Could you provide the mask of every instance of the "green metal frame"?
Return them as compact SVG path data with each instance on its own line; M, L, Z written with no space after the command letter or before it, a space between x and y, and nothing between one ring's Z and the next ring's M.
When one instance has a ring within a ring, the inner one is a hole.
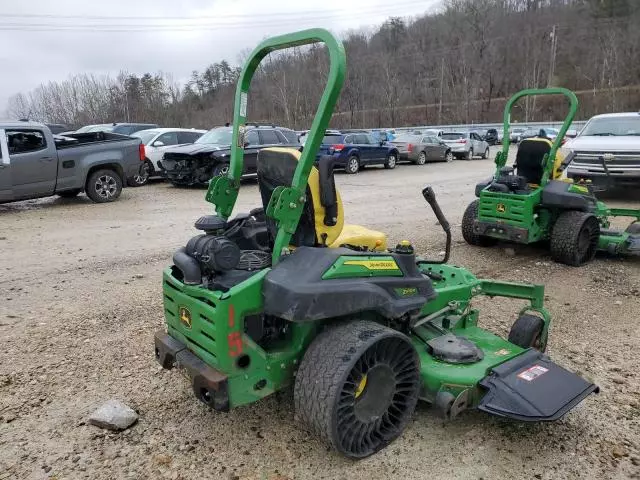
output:
M546 95L564 95L569 101L569 111L558 134L555 139L549 153L545 158L544 163L544 171L541 183L542 187L547 184L551 175L556 154L561 145L561 143L575 116L578 108L578 101L576 95L571 91L565 88L558 87L554 88L534 89L526 89L518 92L510 98L505 106L503 117L503 138L502 149L496 156L495 162L496 164L496 179L500 173L500 169L506 165L510 143L510 131L511 111L515 103L522 98L527 96Z
M323 137L339 97L346 73L346 57L344 46L331 33L324 29L311 29L266 39L251 54L245 64L237 85L234 107L234 118L229 175L216 178L211 182L205 199L214 204L218 215L226 219L231 215L238 195L243 168L244 138L243 132L247 114L249 88L254 75L262 59L271 52L283 49L323 42L326 46L329 54L330 66L327 82L292 182L291 187L278 187L272 195L266 214L278 221L278 230L273 251L272 265L277 264L283 252L288 246L292 235L295 231L301 215L305 200L306 185Z

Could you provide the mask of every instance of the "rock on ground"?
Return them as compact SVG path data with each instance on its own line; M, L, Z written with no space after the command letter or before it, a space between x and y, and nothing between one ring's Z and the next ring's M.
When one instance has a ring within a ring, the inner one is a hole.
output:
M127 429L137 421L138 417L137 413L125 404L117 400L109 400L96 410L89 418L89 423L96 426L116 431Z

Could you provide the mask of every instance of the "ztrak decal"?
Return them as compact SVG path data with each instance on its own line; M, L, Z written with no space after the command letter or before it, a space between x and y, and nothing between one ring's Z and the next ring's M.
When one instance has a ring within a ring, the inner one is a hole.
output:
M410 296L417 295L418 291L418 289L414 287L405 287L401 288L398 288L394 289L397 295L404 297Z
M186 307L182 306L179 309L179 318L182 324L188 328L191 329L192 325L192 320L190 311L186 308Z
M350 260L344 262L344 265L354 265L361 266L370 270L398 270L399 268L394 260Z
M538 377L548 372L548 369L539 365L535 365L531 367L518 374L517 377L530 382L534 380Z

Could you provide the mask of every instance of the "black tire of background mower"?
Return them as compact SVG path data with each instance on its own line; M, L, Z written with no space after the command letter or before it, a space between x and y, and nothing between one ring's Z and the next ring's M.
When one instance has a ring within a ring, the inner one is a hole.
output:
M347 160L345 168L345 170L347 174L355 174L359 171L361 166L358 157L355 155L351 155ZM357 162L358 166L355 170L350 170L349 166L353 158L355 158Z
M73 198L77 196L81 191L81 189L74 189L72 190L62 191L57 193L58 196L62 198Z
M469 204L464 213L461 226L462 234L465 241L469 244L474 246L489 247L496 244L497 240L491 237L483 236L476 234L474 230L474 222L478 216L478 212L479 200L477 199Z
M552 229L550 240L550 252L554 261L568 265L577 267L589 262L594 258L596 252L597 242L597 238L600 232L598 220L595 216L589 213L577 211L569 211L561 213ZM582 258L584 256L578 251L578 239L581 231L587 224L597 232L595 244L587 255Z
M625 229L625 232L633 235L634 234L640 234L640 221L636 221L632 223Z
M97 203L108 203L118 199L122 191L122 179L117 173L112 170L106 169L101 169L92 173L87 180L85 191L88 197L93 201ZM116 183L116 193L110 198L105 198L100 196L95 189L95 182L101 175L107 175L113 178Z
M544 321L539 317L527 314L523 314L515 321L510 330L508 338L508 341L520 347L525 349L530 347L535 348L543 352L546 350L546 344L540 337L540 343L545 344L545 348L540 349L540 345L536 346L536 340L541 336L544 326Z
M352 321L333 326L318 335L306 351L296 375L294 391L294 401L296 416L307 425L326 442L342 454L354 458L363 458L376 452L388 445L402 433L409 421L417 404L420 387L420 361L416 351L406 336L396 331L371 321ZM391 338L401 339L413 353L413 361L415 368L413 379L414 388L406 409L395 431L383 439L368 452L358 455L348 452L340 445L336 426L337 420L336 405L343 386L353 367L361 356L373 345L381 340Z

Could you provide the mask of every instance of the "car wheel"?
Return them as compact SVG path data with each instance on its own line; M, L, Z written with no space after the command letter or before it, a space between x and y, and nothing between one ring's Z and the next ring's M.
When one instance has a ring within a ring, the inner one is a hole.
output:
M150 172L152 168L148 160L142 163L137 174L127 179L128 186L134 187L138 187L147 184L150 176Z
M228 174L229 172L229 164L217 163L213 170L213 177L223 176Z
M348 158L347 163L345 169L348 174L355 174L359 171L360 165L359 158L355 155L353 155Z
M102 169L94 172L88 178L85 190L87 195L96 203L107 203L115 200L120 196L122 189L122 181L119 175L112 170Z
M396 165L397 161L397 155L394 153L390 153L387 157L384 166L387 169L394 169Z
M470 149L467 153L466 159L469 160L471 160L473 158L474 154L473 150L471 147Z
M445 161L448 162L452 162L454 158L453 153L450 151L448 151L445 156Z
M490 150L489 147L487 147L481 158L483 159L487 159L488 158L490 154Z
M426 162L426 153L424 152L420 152L416 161L415 162L416 165L424 165Z

